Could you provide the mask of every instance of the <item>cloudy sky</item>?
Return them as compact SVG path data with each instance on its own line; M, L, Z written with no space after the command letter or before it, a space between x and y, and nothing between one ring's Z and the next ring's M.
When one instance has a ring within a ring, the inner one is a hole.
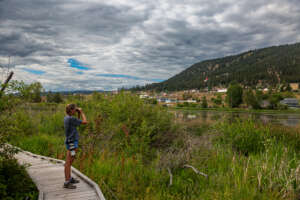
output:
M91 90L112 90L122 87L126 87L161 81L169 78L197 62L207 59L225 56L268 46L300 42L300 0L163 0L111 0L107 1L95 0L0 0L0 65L7 66L9 55L15 75L14 79L27 82L38 81L42 83L45 89L54 91L86 89Z

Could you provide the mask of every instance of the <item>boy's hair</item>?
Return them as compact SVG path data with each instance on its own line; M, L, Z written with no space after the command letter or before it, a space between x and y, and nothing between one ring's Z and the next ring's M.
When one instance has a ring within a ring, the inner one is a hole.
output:
M68 104L66 107L66 114L71 115L71 111L75 109L76 109L76 105L74 104Z

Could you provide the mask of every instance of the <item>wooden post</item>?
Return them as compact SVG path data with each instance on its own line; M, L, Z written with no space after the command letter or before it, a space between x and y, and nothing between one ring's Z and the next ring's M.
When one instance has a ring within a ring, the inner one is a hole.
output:
M0 92L0 99L2 95L2 94L7 86L8 83L11 79L14 73L13 71L11 72L10 73L3 85Z

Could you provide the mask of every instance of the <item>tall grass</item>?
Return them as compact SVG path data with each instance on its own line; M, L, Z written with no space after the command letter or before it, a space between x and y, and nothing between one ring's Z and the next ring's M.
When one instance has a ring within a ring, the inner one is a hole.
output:
M252 120L246 121L237 121L231 124L227 123L222 123L219 129L222 133L218 140L221 144L226 144L230 146L231 151L237 154L239 159L242 158L247 159L247 174L249 174L249 178L252 177L252 182L256 183L257 189L260 191L274 191L278 197L290 199L296 199L300 191L300 162L299 158L300 156L299 152L300 132L295 129L291 129L267 126L260 124L255 124Z
M300 188L299 131L278 127L265 126L250 121L238 121L231 123L223 123L213 127L209 127L195 124L191 127L175 124L172 116L164 108L147 104L135 96L122 93L115 96L108 96L100 95L86 100L70 99L82 107L86 114L89 122L87 126L80 128L80 147L74 165L98 183L108 199L172 199L258 199L298 199ZM20 117L16 117L19 132L11 137L11 142L25 149L36 153L63 159L65 154L63 126L64 106L59 104L60 109L55 111L43 110L28 111L28 108L21 111ZM196 174L192 169L183 167L184 164L190 164L202 172L207 174L208 178ZM200 140L214 138L213 145L207 146ZM173 178L172 186L169 182L170 177L167 168L171 170ZM24 119L23 115L26 115L28 119ZM32 127L33 132L27 127Z

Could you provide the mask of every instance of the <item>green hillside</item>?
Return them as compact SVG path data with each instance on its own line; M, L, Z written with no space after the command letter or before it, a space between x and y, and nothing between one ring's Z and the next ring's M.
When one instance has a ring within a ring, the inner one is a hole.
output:
M164 90L170 90L168 91L191 89L197 88L199 89L217 86L222 87L227 86L230 82L234 80L246 86L253 86L260 85L264 87L273 86L279 83L288 82L286 83L296 82L300 82L300 43L289 45L276 46L245 52L238 55L230 56L227 57L203 61L195 64L178 74L163 82L147 85L145 87L136 89L150 90L155 89L159 91Z

